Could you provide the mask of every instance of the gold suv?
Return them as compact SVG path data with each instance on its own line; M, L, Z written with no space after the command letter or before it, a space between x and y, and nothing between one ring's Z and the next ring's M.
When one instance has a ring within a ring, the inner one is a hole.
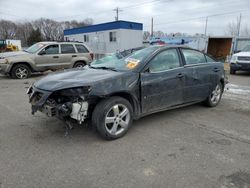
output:
M13 52L0 53L0 72L5 74L9 74L13 78L20 79L24 79L30 77L31 73L36 72L41 72L49 70L54 70L71 68L82 67L90 63L93 59L93 54L90 50L85 44L77 42L40 42L33 45L27 49L23 51Z

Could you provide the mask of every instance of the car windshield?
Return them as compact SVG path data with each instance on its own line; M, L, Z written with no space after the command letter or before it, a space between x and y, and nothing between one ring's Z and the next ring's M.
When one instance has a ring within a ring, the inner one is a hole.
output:
M244 47L242 51L246 52L250 52L250 45L248 45Z
M108 69L119 70L123 71L124 70L130 70L135 68L136 67L151 54L157 49L160 47L153 46L155 47L150 47L137 51L126 57L122 57L120 53L107 56L98 60L93 61L90 66L92 68Z
M35 53L47 44L39 43L37 43L31 46L27 49L25 51L29 53Z

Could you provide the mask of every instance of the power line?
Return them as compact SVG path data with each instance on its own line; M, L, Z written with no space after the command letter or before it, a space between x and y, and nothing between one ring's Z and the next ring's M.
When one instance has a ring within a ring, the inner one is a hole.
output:
M233 11L225 13L213 14L205 16L199 17L197 17L186 19L174 21L165 22L156 24L153 25L165 25L169 24L178 23L189 21L200 19L202 19L212 17L220 16L225 15L238 13L242 12L249 11L250 9L243 9L245 10L241 10ZM146 26L144 27L150 27L148 26L150 25Z
M143 6L146 4L151 4L153 3L163 1L161 0L154 0L150 1L145 1L140 3L134 4L129 6L121 7L122 10L130 8L134 8L138 7ZM110 12L110 10L106 10L104 11L86 12L83 14L79 14L70 16L62 17L56 17L51 19L58 19L69 18L76 17L88 14L95 14L106 13ZM168 2L172 0L168 0L167 2Z

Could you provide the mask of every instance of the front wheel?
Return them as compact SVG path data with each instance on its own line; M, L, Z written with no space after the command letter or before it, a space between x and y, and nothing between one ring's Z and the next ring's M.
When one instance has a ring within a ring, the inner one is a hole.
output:
M27 65L23 64L18 64L14 65L14 66L11 71L11 77L15 79L25 79L30 77L31 71L29 67Z
M97 104L93 112L92 117L92 122L93 126L95 126L102 137L108 140L111 140L119 138L125 135L127 132L132 123L132 114L133 112L131 104L125 99L120 97L110 97L112 98L106 99Z
M218 83L212 92L208 97L206 101L205 101L208 106L210 107L214 107L218 105L221 99L223 91L223 88L221 83Z

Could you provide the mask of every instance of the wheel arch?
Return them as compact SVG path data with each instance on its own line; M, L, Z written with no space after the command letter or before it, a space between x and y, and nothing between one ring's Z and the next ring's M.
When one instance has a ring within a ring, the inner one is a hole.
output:
M32 66L31 67L30 63L23 61L25 62L17 62L13 63L9 71L10 74L12 70L13 70L14 66L22 64L28 66L30 68L31 72L34 72L34 70Z
M121 92L117 92L109 94L110 95L100 96L96 97L94 104L93 102L92 105L94 109L96 105L101 101L108 98L114 97L117 96L115 97L120 97L126 99L131 105L133 110L134 118L137 118L138 117L140 112L139 109L140 109L138 101L137 101L133 95L128 92L122 91Z

